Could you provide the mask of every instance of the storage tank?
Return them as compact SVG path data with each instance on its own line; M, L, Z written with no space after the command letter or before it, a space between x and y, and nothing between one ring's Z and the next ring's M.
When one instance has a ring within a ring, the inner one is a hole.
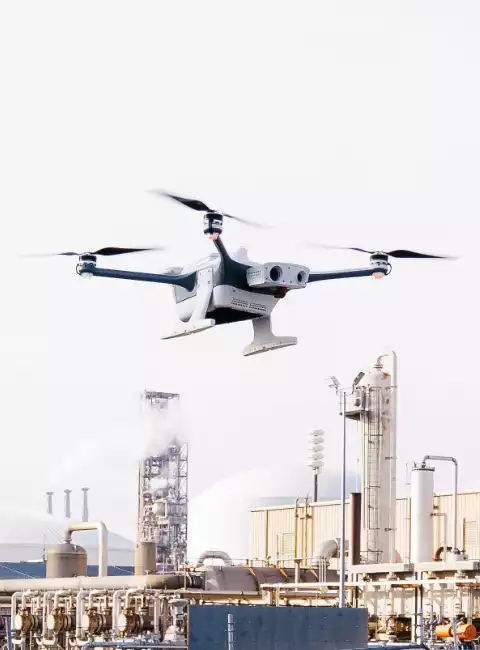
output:
M79 576L87 576L87 554L84 548L68 542L65 542L49 549L47 554L46 573L46 578L67 578Z
M156 574L156 546L155 542L149 541L142 541L137 543L135 553L135 575Z
M411 561L415 563L418 562L428 562L432 560L433 554L433 522L432 518L434 493L434 467L428 467L423 463L418 465L414 464L411 475Z

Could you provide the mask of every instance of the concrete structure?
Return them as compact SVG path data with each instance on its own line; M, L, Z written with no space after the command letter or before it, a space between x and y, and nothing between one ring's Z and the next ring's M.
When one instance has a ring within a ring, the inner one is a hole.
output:
M250 509L250 543L249 556L252 561L262 563L269 562L287 566L294 566L293 560L296 548L298 557L308 558L307 565L314 559L315 551L321 540L340 538L340 500L310 504L306 510L301 499L297 511L297 524L295 524L295 505ZM480 492L476 491L458 493L458 525L457 536L460 549L466 552L470 560L480 559ZM396 498L396 529L395 542L397 562L409 563L411 559L410 530L410 498ZM447 535L447 545L452 546L452 528L450 524L453 520L453 493L441 493L434 496L434 512L445 513L448 522ZM445 531L445 523L442 517L432 517L433 543L431 550L431 559L443 546ZM348 499L346 512L347 530L347 552L350 539L350 499ZM332 568L337 567L338 560L334 558L329 561Z

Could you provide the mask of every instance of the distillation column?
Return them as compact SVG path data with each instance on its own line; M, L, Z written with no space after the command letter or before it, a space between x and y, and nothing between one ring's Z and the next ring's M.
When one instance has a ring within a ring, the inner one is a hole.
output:
M357 420L362 443L361 481L362 503L361 563L374 564L396 561L395 540L396 478L396 356L392 352L393 366L393 376L384 369L382 360L385 355L380 356L370 371L366 373L356 386L353 406L347 408L347 418Z

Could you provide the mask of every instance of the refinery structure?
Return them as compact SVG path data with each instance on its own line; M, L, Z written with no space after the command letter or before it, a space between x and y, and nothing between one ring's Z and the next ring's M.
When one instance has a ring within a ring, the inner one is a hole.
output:
M347 422L356 423L357 441L361 442L361 473L359 490L346 495L343 479L340 500L322 501L298 496L295 502L250 510L250 558L234 562L227 549L206 549L195 561L187 557L188 525L188 446L180 434L164 430L168 414L181 403L179 394L145 391L142 400L155 424L159 442L138 464L138 519L134 566L119 567L112 562L111 536L103 522L89 522L87 488L83 489L83 510L77 521L72 516L69 490L65 491L65 527L61 543L47 548L44 576L0 579L1 635L6 648L71 650L82 647L209 648L275 648L279 637L288 646L312 649L325 642L333 650L346 650L386 641L399 647L474 647L480 632L480 493L458 491L458 464L455 458L431 455L415 459L407 471L408 497L397 497L397 403L398 387L396 354L379 355L370 368L364 368L345 389L335 377L330 378L339 400L345 459ZM435 471L440 463L451 467L452 491L441 494L435 491ZM322 467L323 430L316 430L313 435L315 486ZM87 530L98 537L97 554L78 543ZM47 510L52 516L52 493L47 493Z
M188 444L174 436L167 440L165 446L154 454L141 459L139 466L138 493L138 525L137 538L141 549L154 547L156 566L163 572L179 569L186 562L188 522ZM168 410L172 402L179 400L179 394L153 391L145 391L143 398L152 412L154 423L158 425L158 433L161 434L162 415L168 417Z

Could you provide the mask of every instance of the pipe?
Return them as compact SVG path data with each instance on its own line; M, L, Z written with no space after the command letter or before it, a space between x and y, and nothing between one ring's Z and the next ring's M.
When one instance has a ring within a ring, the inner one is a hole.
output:
M350 553L349 551L351 565L356 565L360 564L361 533L361 500L362 496L361 492L352 492L350 500L351 514L351 518Z
M65 541L71 543L72 532L92 530L97 530L99 539L99 562L98 577L106 577L108 574L108 530L103 522L99 521L100 522L84 522L76 524L70 524L67 528Z
M50 491L48 491L47 493L46 491L47 503L47 514L52 515L53 515L53 496L54 492Z
M103 595L105 595L106 591L105 589L91 589L93 590L89 591L88 598L88 607L89 609L93 607L93 600L94 596Z
M71 590L56 590L54 593L54 601L53 603L54 609L58 609L60 596L66 596L71 595Z
M198 565L202 565L206 559L222 559L226 565L231 566L233 565L232 559L230 557L226 552L219 550L215 550L207 550L202 553L198 559Z
M158 635L160 632L160 626L161 604L161 598L156 595L154 599L154 609L153 613L154 619L154 634Z
M298 506L299 498L297 497L295 501L294 518L294 558L297 558L298 554Z
M346 499L346 393L344 389L342 392L343 400L342 408L343 422L342 449L342 469L341 492L341 527L340 550L340 575L339 608L345 607L345 521Z
M70 517L71 519L71 511L70 498L71 490L69 489L65 489L64 492L65 496L64 509L65 507L64 514L65 518L69 519Z
M42 591L63 589L76 590L81 588L88 589L107 589L140 588L181 589L183 585L183 576L176 574L136 576L135 575L94 577L80 576L69 578L53 578L0 580L0 594L10 594L28 589L38 590Z
M372 586L383 587L393 587L406 588L419 587L423 585L473 585L477 586L480 585L480 580L464 578L448 578L444 579L426 579L420 580L416 579L400 580L371 581L367 582L363 581L350 581L346 583L346 587L360 587L364 588ZM265 583L260 585L261 590L280 589L287 589L303 590L301 589L315 590L320 588L331 587L338 589L340 583L336 582L320 582L300 583Z
M43 595L43 617L42 632L42 636L45 637L47 633L47 620L49 612L49 603L54 595L54 591L46 591Z
M86 594L84 590L81 587L77 594L76 599L76 631L75 635L77 640L81 640L83 636L82 624L83 610L84 598Z
M447 553L448 549L447 536L447 514L442 512L436 512L434 511L432 516L443 517L443 540L442 544L443 548L443 561L447 563ZM435 555L435 559L437 559Z
M12 596L11 603L11 616L10 625L13 629L14 621L15 617L17 613L17 601L21 596L22 595L20 591L16 591Z
M423 463L425 464L427 460L447 461L454 463L454 505L453 528L453 545L452 552L455 556L459 554L459 550L457 546L457 513L458 491L458 461L454 457L431 455L426 455L423 459Z
M295 566L295 570L294 579L295 583L299 583L300 581L300 567L301 559L299 558L295 558L294 560Z
M83 505L82 520L83 522L87 522L89 518L88 507L88 492L90 488L86 487L82 487L83 497Z

